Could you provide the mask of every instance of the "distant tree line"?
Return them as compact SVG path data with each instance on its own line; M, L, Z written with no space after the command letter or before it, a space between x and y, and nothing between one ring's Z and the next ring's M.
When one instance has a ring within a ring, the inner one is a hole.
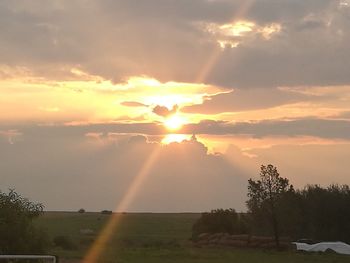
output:
M295 190L293 185L289 184L289 180L280 176L277 170L273 165L261 166L259 180L248 179L248 197L247 204L248 212L244 214L237 214L233 209L229 210L214 210L209 213L203 213L193 227L193 238L195 238L201 233L213 233L224 232L234 234L245 234L267 236L275 236L276 246L279 246L279 240L281 236L287 236L295 240L304 238L311 239L315 241L341 241L350 243L350 189L348 185L340 185L334 184L327 187L322 187L318 185L307 185L304 189Z

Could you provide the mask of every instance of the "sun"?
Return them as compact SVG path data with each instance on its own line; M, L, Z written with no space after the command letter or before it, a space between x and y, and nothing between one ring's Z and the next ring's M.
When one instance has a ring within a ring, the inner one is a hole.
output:
M181 129L185 123L186 122L184 118L183 118L178 115L173 115L169 117L164 121L164 125L168 130L175 131Z

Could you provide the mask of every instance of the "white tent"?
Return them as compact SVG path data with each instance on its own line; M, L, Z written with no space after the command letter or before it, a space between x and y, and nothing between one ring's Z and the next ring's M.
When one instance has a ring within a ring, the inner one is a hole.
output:
M342 254L350 255L350 245L347 244L342 242L324 242L308 245L310 244L294 242L292 243L296 245L297 250L312 252L324 252L329 249L330 249L337 253Z

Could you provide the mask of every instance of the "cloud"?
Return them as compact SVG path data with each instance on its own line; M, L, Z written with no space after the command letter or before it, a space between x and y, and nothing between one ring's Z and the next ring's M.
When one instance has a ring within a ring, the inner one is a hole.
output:
M341 119L350 120L350 111L343 111L338 114L331 116L332 118L337 119Z
M48 210L76 210L82 207L88 210L97 211L104 209L114 209L122 200L136 176L140 173L148 159L154 152L158 152L143 183L136 193L127 211L178 212L188 211L193 212L201 212L220 207L226 208L233 207L240 211L245 211L246 190L248 178L258 176L259 165L270 163L277 165L281 174L289 178L298 188L308 183L330 184L334 182L349 183L347 155L350 149L349 144L324 146L318 145L282 145L270 148L252 149L248 152L256 158L247 158L238 147L231 145L224 154L210 154L203 143L193 140L162 145L143 135L108 136L98 133L87 135L71 131L70 136L59 127L52 127L52 134L39 132L42 127L32 127L32 133L27 132L20 141L13 144L0 140L0 157L2 161L2 190L13 188L33 200L43 202Z
M306 1L284 0L251 1L251 5L240 15L240 20L253 24L257 34L240 36L241 45L234 48L221 50L216 36L198 26L198 24L232 25L237 29L237 21L233 19L247 3L241 0L229 1L210 1L194 0L189 3L183 0L119 1L65 1L59 3L55 1L26 2L10 1L1 1L1 24L6 26L6 30L1 30L1 43L0 54L3 64L27 68L42 77L59 80L78 77L70 71L77 67L83 72L120 83L131 76L147 75L164 82L171 81L192 83L198 81L198 77L216 52L219 55L203 80L208 83L231 88L269 87L307 85L336 85L349 84L350 78L348 73L350 53L348 48L349 36L349 9L341 5L339 1L327 0L314 0ZM280 25L279 33L269 37L263 37L269 32L273 31L271 25Z
M131 107L145 107L149 106L142 103L134 101L126 101L119 103L124 106Z
M246 179L255 174L261 163L276 162L283 172L299 183L310 182L348 182L346 155L349 151L349 120L350 48L350 8L341 1L329 0L263 0L259 1L231 0L208 1L202 0L128 0L24 1L2 0L0 4L0 102L2 109L0 119L0 151L2 188L15 187L25 195L46 203L49 209L77 209L85 205L87 209L113 208L125 194L130 184L153 152L159 152L159 156L129 211L200 211L220 207L232 207L244 209ZM245 153L233 146L222 154L210 154L203 143L191 141L163 145L159 143L168 132L158 120L178 111L184 111L181 116L191 122L177 132L189 135L220 137L225 147L229 144L222 137L242 136L254 141L258 138L279 139L279 148L257 149L252 144L251 151ZM280 145L298 138L317 142L327 139L328 145L323 147Z
M300 93L292 90L277 88L272 89L236 89L230 92L220 93L215 95L207 96L202 104L188 106L181 109L181 111L189 113L214 114L226 112L248 111L253 110L270 108L286 104L295 103L305 101L314 100L321 96L313 96Z
M308 136L324 138L341 139L350 140L350 135L348 131L350 128L350 122L346 120L335 120L311 118L301 118L303 119L287 120L267 120L252 122L239 122L235 123L211 121L203 121L198 124L193 124L185 126L185 132L200 134L232 135L234 134L249 135L253 137L285 136L287 137Z
M253 138L294 137L307 137L322 138L332 140L350 140L349 130L350 128L350 121L346 119L329 119L307 118L302 118L298 119L285 119L265 120L250 122L233 122L223 121L205 120L198 123L186 124L177 132L181 134L215 135L219 136L228 135L240 135L249 136ZM25 140L27 137L39 139L44 138L48 140L59 137L63 139L68 138L83 137L87 134L99 134L99 137L103 137L107 138L115 134L122 134L126 135L141 134L148 136L164 136L170 133L161 123L102 123L100 124L82 124L60 125L41 126L25 124L4 124L0 125L0 130L5 131L13 131L21 135L21 139Z
M140 172L150 156L154 151L158 152L157 158L146 175L146 179L136 193L134 200L126 210L130 211L176 212L187 211L202 211L209 210L215 207L230 207L234 206L239 210L244 210L245 187L247 174L237 167L237 169L220 156L208 154L205 146L199 142L193 141L163 145L153 142L149 142L145 136L137 135L118 140L109 138L77 136L58 136L47 138L40 138L26 135L25 140L13 145L0 142L0 155L3 162L2 171L2 188L10 187L15 188L24 195L34 200L43 201L48 210L76 210L81 207L89 210L114 209L125 195L134 179Z
M0 130L0 138L4 138L9 144L13 144L17 141L21 139L20 138L22 135L22 133L17 130L13 129L9 130Z
M167 107L163 106L160 106L158 105L153 108L153 113L157 114L158 115L163 117L167 117L174 114L178 111L178 106L176 105L173 106L172 109L169 110Z

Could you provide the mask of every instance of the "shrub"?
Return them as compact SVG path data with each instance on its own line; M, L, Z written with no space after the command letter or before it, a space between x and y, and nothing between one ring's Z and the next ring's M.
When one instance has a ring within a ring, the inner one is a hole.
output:
M86 212L85 209L82 208L78 210L78 213L85 213Z
M45 253L49 245L48 238L46 232L34 226L33 220L43 213L43 205L39 203L34 203L23 197L12 189L7 193L0 192L0 254L27 254L34 253L36 254Z
M246 216L242 214L237 214L234 209L216 209L218 210L213 210L209 213L202 213L201 217L197 220L193 226L192 231L192 237L194 240L202 233L218 233L241 234L248 234L248 225Z

